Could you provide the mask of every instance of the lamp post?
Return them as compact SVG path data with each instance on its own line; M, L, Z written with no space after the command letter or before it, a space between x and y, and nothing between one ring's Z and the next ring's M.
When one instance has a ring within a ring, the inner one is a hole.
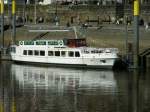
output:
M138 68L139 66L139 61L138 57L139 53L139 0L134 0L134 51L133 55L135 56L133 56L134 60L133 58L134 64L134 68Z
M16 42L16 0L12 0L12 17L13 19L12 24L13 30L12 32L13 44L17 43Z
M128 18L129 17L125 16L125 44L126 56L128 55L128 24L127 20Z
M56 1L55 14L55 25L58 26L59 24L58 11L58 1L56 0Z
M37 24L37 20L36 22L37 18L37 0L35 0L34 9L34 23Z
M1 20L1 37L2 43L2 47L4 47L4 0L0 0L0 6Z
M26 18L26 2L24 0L23 9L23 23L25 26Z

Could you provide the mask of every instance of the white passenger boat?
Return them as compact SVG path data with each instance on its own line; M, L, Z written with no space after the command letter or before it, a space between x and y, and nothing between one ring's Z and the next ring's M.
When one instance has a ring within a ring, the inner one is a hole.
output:
M118 57L117 58L118 49L116 48L95 48L87 47L86 40L84 39L66 39L62 40L46 40L26 41L19 41L17 45L12 45L11 48L11 56L13 61L19 62L23 62L42 63L47 64L64 65L62 66L66 65L78 67L85 67L108 68L112 68L115 62L115 61Z

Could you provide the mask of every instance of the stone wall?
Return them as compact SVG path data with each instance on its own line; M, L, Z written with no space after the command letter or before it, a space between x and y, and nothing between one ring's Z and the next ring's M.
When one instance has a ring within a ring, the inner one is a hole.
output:
M100 22L98 23L104 22L108 22L108 23L112 22L113 23L118 19L124 20L124 19L126 16L132 20L133 20L133 16L132 9L133 9L132 5L118 5L114 4L116 5L109 5L105 6L101 5L82 5L66 6L58 5L57 8L57 16L58 16L60 21L62 24L66 24L68 21L72 23L72 22L76 24L86 22L87 19L92 20L97 20ZM50 5L45 6L37 5L37 21L39 18L43 18L43 22L45 22L49 23L54 22L54 19L56 15L56 6L54 5ZM27 5L25 10L25 14L23 14L23 6L17 6L17 16L25 17L28 23L33 22L34 22L34 14L35 16L34 9L34 5ZM141 13L140 18L147 22L150 22L150 5L142 5L141 8ZM6 11L6 17L8 11Z

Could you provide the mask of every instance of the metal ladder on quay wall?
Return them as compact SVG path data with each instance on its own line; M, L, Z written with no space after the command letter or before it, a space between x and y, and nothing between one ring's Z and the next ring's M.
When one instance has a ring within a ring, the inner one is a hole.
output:
M140 53L139 56L139 63L142 68L149 68L150 66L150 48L147 48L147 49Z
M0 52L0 60L11 60L10 50L8 48L4 48L2 49L1 47Z

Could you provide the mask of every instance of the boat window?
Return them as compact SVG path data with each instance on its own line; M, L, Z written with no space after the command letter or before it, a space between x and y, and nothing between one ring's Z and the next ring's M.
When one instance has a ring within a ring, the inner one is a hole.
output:
M93 51L91 51L91 53L96 53Z
M99 51L97 50L95 50L95 53L99 53Z
M103 51L101 50L99 50L99 53L103 53Z
M38 56L39 55L39 51L37 50L35 50L34 53L35 56Z
M55 56L60 56L60 51L55 51Z
M48 56L53 56L54 55L53 51L48 51Z
M66 51L61 51L61 56L64 57L66 56Z
M87 54L90 52L86 50L83 52Z
M99 53L99 51L98 50L95 50L91 51L91 53Z
M23 55L27 55L27 50L24 50L23 53Z
M106 60L100 60L100 62L105 63L106 63Z
M80 57L80 55L79 51L76 51L75 53L75 57Z
M69 51L68 53L69 57L74 57L74 52L73 51Z
M45 51L40 51L40 56L45 56Z
M33 51L32 50L28 50L28 55L33 55Z

